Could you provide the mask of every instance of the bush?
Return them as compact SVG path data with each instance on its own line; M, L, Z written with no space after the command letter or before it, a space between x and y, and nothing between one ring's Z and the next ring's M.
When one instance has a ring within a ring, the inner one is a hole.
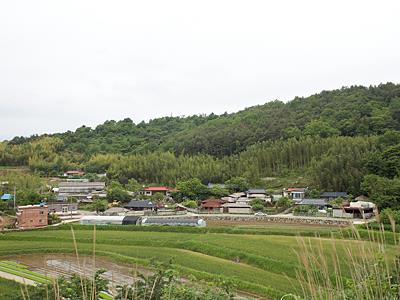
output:
M188 208L197 208L198 206L197 201L192 200L188 200L184 202L181 204Z
M318 210L315 206L309 205L299 205L294 208L293 213L294 215L305 216L315 216L318 211Z
M400 210L395 210L388 208L384 209L383 209L380 214L381 222L385 224L391 224L390 219L391 217L396 224L400 224Z

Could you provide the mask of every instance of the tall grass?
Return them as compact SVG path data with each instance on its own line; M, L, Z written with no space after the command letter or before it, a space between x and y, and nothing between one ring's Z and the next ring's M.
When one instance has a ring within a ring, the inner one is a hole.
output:
M383 226L379 226L379 230L373 230L366 225L367 241L365 239L365 230L361 236L360 231L353 226L351 230L352 237L359 242L350 244L338 243L336 239L332 238L329 244L323 244L321 239L317 246L311 244L309 238L299 237L298 241L300 249L297 254L301 269L296 275L297 279L301 285L301 297L305 299L325 299L330 300L345 299L368 300L385 299L389 300L400 299L400 250L398 236L396 232L396 225L392 223L392 233L390 247L387 240L388 235ZM393 247L396 255L390 255L389 251L393 251ZM339 247L344 248L344 254L340 251ZM327 251L326 247L330 247L332 251ZM331 253L329 257L326 253Z

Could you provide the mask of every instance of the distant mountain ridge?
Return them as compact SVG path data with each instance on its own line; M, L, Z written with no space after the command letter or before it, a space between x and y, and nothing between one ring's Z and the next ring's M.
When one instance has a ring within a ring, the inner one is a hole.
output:
M400 84L387 83L369 87L357 86L347 87L330 91L324 91L308 97L298 97L286 103L279 101L274 101L251 107L235 113L218 115L213 114L207 115L183 117L165 117L135 124L128 118L121 121L108 121L94 128L83 126L75 131L49 135L33 136L28 138L16 137L7 143L20 145L47 136L60 138L63 142L62 151L85 153L89 155L97 153L118 153L122 154L155 152L156 151L170 151L176 153L197 154L201 153L221 157L241 152L249 146L263 141L276 140L307 135L318 135L322 137L337 136L357 136L380 135L389 129L400 130Z

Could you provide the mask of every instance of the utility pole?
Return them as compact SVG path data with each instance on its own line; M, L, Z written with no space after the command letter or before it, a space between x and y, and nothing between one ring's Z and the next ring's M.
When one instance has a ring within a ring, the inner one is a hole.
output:
M14 193L13 197L14 207L14 211L16 208L16 187L14 184Z

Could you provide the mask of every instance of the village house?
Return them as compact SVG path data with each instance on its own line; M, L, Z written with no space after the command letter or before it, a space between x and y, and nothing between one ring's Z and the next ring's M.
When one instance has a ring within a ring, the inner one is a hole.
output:
M203 211L210 213L218 213L222 212L222 205L227 202L221 199L210 199L202 201L200 208Z
M143 195L150 196L155 195L153 194L159 193L163 194L165 196L170 197L171 195L172 189L168 188L170 187L162 186L158 186L160 187L147 187L142 189L139 193Z
M266 189L249 189L246 193L247 198L264 198L268 195L267 194L265 190Z
M222 205L223 211L223 213L236 214L250 214L252 213L252 209L250 205L236 202L237 203L226 203Z
M49 213L51 213L62 216L67 215L73 215L78 213L78 204L76 203L60 203L54 202L56 203L49 203L47 204Z
M42 227L48 225L48 207L45 205L29 205L25 206L18 206L17 215L17 226L22 229L31 228Z
M220 199L228 202L235 202L240 198L246 198L246 194L242 192L235 192L237 193L233 193L225 197L223 197Z
M283 190L283 197L287 197L295 201L300 201L305 198L305 196L307 189L305 188L288 188Z
M242 197L237 200L238 203L249 203L253 200L256 199L260 199L266 202L272 202L272 198L269 196L265 190L266 189L248 189L250 190L246 191L246 196L247 200Z

